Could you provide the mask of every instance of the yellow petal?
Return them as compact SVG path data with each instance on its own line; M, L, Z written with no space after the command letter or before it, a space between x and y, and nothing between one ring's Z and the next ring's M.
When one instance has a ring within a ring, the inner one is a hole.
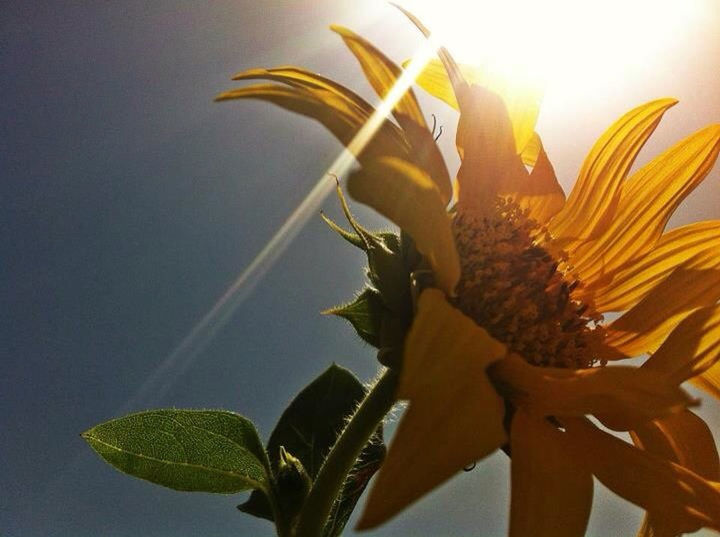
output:
M655 246L649 251L619 271L605 285L588 286L586 292L591 296L595 309L601 312L626 310L636 303L662 282L677 266L699 253L714 249L720 257L720 220L693 223L670 231L662 235Z
M642 425L630 433L636 446L662 458L676 463L694 472L705 479L716 481L720 480L720 462L712 433L706 423L698 416L687 410ZM674 537L673 529L661 526L657 521L646 515L638 537L654 537L665 536Z
M511 429L511 490L510 537L582 537L585 532L592 504L593 490L592 476L583 463L576 459L566 444L564 434L545 421L518 410L513 417Z
M633 442L643 449L660 457L676 463L709 480L720 481L720 461L712 433L705 421L689 410L685 410L645 424L632 431Z
M559 240L571 244L586 240L599 234L606 227L619 199L621 185L641 148L652 133L666 110L678 102L673 99L661 99L647 103L628 112L613 124L597 141L586 158L581 169L576 183L563 209L551 223L550 231Z
M370 206L402 228L415 240L418 251L426 257L434 272L437 286L444 290L448 295L452 295L460 274L459 258L455 247L450 218L445 209L441 194L433 180L421 169L408 162L393 158L382 158L367 165L351 175L348 181L348 191L358 201Z
M622 185L619 201L611 223L599 239L572 252L571 259L574 267L584 281L589 284L613 273L651 249L660 237L667 222L677 206L704 178L712 167L720 150L720 125L710 125L680 142L643 167Z
M720 258L715 251L707 251L697 254L673 270L666 280L656 287L643 299L606 328L605 344L615 349L624 356L634 356L655 351L673 329L686 317L698 308L712 306L720 297Z
M450 177L444 159L435 139L427 128L419 125L402 114L396 114L397 120L403 130L411 148L410 158L419 168L426 170L437 186L442 196L443 203L447 206L453 194Z
M258 84L222 93L216 97L215 101L222 101L240 99L260 99L297 113L313 118L322 124L347 147L369 117L345 98L325 89L313 89L302 87L290 87L277 84ZM362 162L388 155L406 158L409 149L398 127L386 120L363 149L355 156Z
M516 144L516 153L520 154L531 143L540 108L543 91L538 87L533 87L496 74L484 71L476 67L460 64L459 69L468 84L481 86L498 94L502 97L508 111ZM456 96L445 69L440 61L432 59L417 78L417 84L434 97L442 100L456 109L460 110ZM531 148L527 155L531 155Z
M459 110L458 102L450 80L444 67L440 60L435 59L430 61L417 77L416 82L419 86L431 95L443 101L457 110ZM405 60L402 65L407 66L411 60Z
M435 181L447 204L452 196L450 178L443 157L428 128L418 102L412 89L408 89L393 109L393 113L403 130L411 149L407 156L421 168L425 169ZM363 38L346 28L334 24L331 29L340 35L359 62L368 80L379 96L384 99L402 73L401 69L379 50ZM308 78L312 84L323 84L323 88L330 88L344 95L344 87L311 73L303 72L303 83ZM288 83L297 84L300 77L295 70L289 72L287 67L281 72L285 78L279 80ZM361 100L357 95L352 94L353 102ZM373 109L365 103L371 114ZM272 74L277 75L276 69Z
M720 400L720 324L720 305L716 305L699 309L681 322L660 347L642 367L661 372L672 379L683 380L690 378L693 383Z
M511 126L506 108L501 98L496 94L479 86L472 86L463 92L463 107L457 130L457 144L462 160L457 176L459 191L459 206L462 210L469 209L481 214L494 207L497 195L514 191L520 185L527 181L528 173L515 151Z
M450 53L445 47L439 47L437 51L442 66L450 84L451 90L457 95L467 84L459 67ZM431 38L431 32L415 15L397 4L392 4L403 13L418 29L429 41Z
M700 388L706 391L717 399L720 399L720 364L715 364L715 365L700 375L691 379L691 382Z
M249 69L236 74L231 78L236 81L261 79L269 80L308 90L323 90L335 96L357 110L365 117L369 117L374 111L373 107L359 95L340 84L326 77L297 66L282 66L268 69L262 68Z
M517 405L538 416L582 416L592 413L613 429L628 430L638 424L683 408L693 402L685 392L658 373L634 367L601 367L578 370L532 366L516 355L508 355L505 359L498 361L490 370L491 377L503 395Z
M641 527L635 537L677 537L677 534L672 531L667 529L657 528L657 525L650 521L650 517L646 514L643 520Z
M659 372L674 382L680 383L702 373L716 364L720 358L720 303L709 307L701 308L683 320L668 337L654 354L643 364L643 368Z
M465 466L488 455L508 440L503 427L504 403L490 383L485 372L486 367L505 353L505 347L447 302L443 293L435 289L426 289L419 298L417 314L406 341L398 397L409 400L409 406L399 424L385 460L377 476L358 527L364 529L376 526L387 520L416 500L451 477Z
M720 484L706 480L688 469L642 450L596 428L586 420L578 419L562 420L566 428L568 441L575 447L575 456L581 458L597 478L607 487L629 501L644 508L661 527L670 528L675 534L695 531L702 527L720 530Z
M528 166L535 166L538 157L541 149L542 145L539 135L535 132L523 149L520 155L524 164Z
M519 174L515 177L522 180L516 184L506 186L507 190L499 194L506 195L514 200L520 208L527 210L527 216L543 225L562 209L565 202L565 194L558 182L552 165L545 152L539 137L537 137L537 153L534 166L528 178L525 174Z
M705 479L716 481L720 480L720 463L712 433L706 423L696 415L689 411L684 411L644 424L630 433L635 445L659 457L676 463L694 472ZM664 527L656 520L646 514L643 524L637 537L649 537L676 536L672 528Z
M331 30L338 33L360 64L366 77L380 98L384 99L387 94L393 87L402 73L401 69L384 54L365 39L348 29L338 25L331 25ZM407 117L425 128L426 124L419 105L412 89L408 89L395 106L394 111Z

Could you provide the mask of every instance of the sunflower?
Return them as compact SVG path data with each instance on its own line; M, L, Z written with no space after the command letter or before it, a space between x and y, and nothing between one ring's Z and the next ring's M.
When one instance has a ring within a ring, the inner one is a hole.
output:
M384 121L373 139L356 154L361 167L348 178L348 193L398 225L412 240L431 279L419 287L412 322L404 342L397 399L409 401L358 526L366 529L382 523L467 466L502 448L511 458L510 536L581 536L585 531L592 503L593 477L648 512L639 535L664 537L709 527L720 531L720 463L709 427L687 408L696 404L679 386L688 379L718 398L720 392L720 255L720 221L700 222L664 232L671 214L709 172L720 150L720 125L711 125L689 136L630 175L637 154L675 100L662 98L639 106L621 117L603 134L588 155L567 200L534 128L538 100L497 91L472 69L457 65L443 48L438 61L431 62L418 79L419 85L460 110L456 144L461 160L454 191L445 165L411 89L392 110L396 121ZM347 146L374 109L356 94L333 81L297 67L249 70L234 77L239 80L262 78L272 81L226 92L219 99L260 98L320 121ZM334 27L357 58L373 88L384 98L403 71L366 40L344 28ZM613 363L650 353L641 367ZM632 445L606 430L629 432ZM614 322L605 323L603 313L621 312Z

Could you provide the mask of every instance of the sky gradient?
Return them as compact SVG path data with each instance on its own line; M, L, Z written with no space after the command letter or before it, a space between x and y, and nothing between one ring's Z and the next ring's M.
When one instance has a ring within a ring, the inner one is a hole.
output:
M285 2L213 1L5 2L0 14L0 61L3 67L0 133L0 303L2 441L0 445L0 532L3 537L108 537L271 536L273 527L234 510L244 497L178 493L121 475L101 461L78 435L89 427L130 411L161 407L220 408L237 411L254 420L265 440L291 397L335 360L366 381L378 370L373 355L341 321L319 315L319 311L348 299L363 285L363 258L314 216L206 350L183 369L171 369L167 381L138 390L248 264L326 170L342 148L316 123L259 102L212 103L215 94L235 86L228 77L245 68L295 64L329 75L376 102L353 58L327 25L340 22L372 40L400 62L419 45L417 34L397 12L383 3L328 0ZM698 1L705 13L664 52L664 68L636 69L617 81L601 71L578 82L574 98L547 93L538 127L561 182L567 191L593 141L623 112L650 99L672 95L680 99L641 154L640 162L708 123L720 121L720 8L715 1ZM374 535L503 536L507 527L509 465L501 452L460 476L378 531ZM632 535L642 513L597 487L589 536ZM716 168L671 222L671 226L720 217L720 173ZM452 168L455 164L454 112L418 93L427 114L435 112L446 130L439 142ZM718 434L720 408L708 399L700 411ZM358 218L371 228L386 225L375 215L355 205ZM329 197L322 209L340 220L337 201Z

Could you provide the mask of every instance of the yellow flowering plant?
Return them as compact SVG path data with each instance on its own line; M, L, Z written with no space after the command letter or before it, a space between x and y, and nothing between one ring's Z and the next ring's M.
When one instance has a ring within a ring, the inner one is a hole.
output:
M299 67L288 66L240 72L234 80L267 80L220 94L216 100L261 99L319 121L353 152L360 166L347 177L347 192L357 201L372 208L398 226L400 233L370 231L354 220L338 182L339 197L351 230L324 217L329 226L367 254L369 285L350 303L327 310L348 320L364 340L375 347L384 372L367 394L346 373L330 370L293 401L264 450L252 429L253 474L212 492L256 490L240 510L275 521L280 537L338 536L360 493L379 466L358 529L377 527L465 468L501 449L508 455L511 469L510 537L578 537L585 534L592 503L594 478L647 513L639 537L670 537L707 527L720 532L720 463L711 430L690 408L699 404L680 387L687 380L714 397L720 397L720 221L703 221L665 231L673 211L708 174L720 151L720 125L714 124L693 133L630 174L637 155L675 99L663 98L637 106L613 123L591 148L567 199L535 129L540 96L499 86L475 68L457 64L442 47L416 78L418 86L460 111L456 142L461 164L453 181L412 89L405 91L365 144L352 143L376 111L364 99L336 82ZM332 424L325 424L327 455L299 453L287 431L303 421L306 405L338 379L356 392L336 408ZM360 64L367 79L382 99L391 92L404 71L364 38L345 28L333 26ZM85 437L109 462L134 475L180 489L185 484L152 472L143 474L104 448L108 435L99 425ZM379 426L396 401L408 401L385 458ZM626 365L625 360L649 354L643 365ZM613 322L603 320L609 312L620 312ZM427 37L427 28L407 14ZM217 435L216 421L204 426ZM629 442L610 432L629 433Z

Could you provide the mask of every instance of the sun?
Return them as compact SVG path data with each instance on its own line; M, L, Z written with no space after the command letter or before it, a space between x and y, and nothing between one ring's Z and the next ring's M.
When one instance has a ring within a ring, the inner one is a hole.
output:
M663 66L670 50L681 45L682 41L689 38L694 21L698 21L708 9L709 4L703 0L545 0L464 0L406 0L400 3L429 25L437 41L446 44L458 61L479 66L503 78L513 78L515 82L551 88L555 91L577 92L585 79L600 72L607 73L608 83L626 76L631 72L641 72Z

